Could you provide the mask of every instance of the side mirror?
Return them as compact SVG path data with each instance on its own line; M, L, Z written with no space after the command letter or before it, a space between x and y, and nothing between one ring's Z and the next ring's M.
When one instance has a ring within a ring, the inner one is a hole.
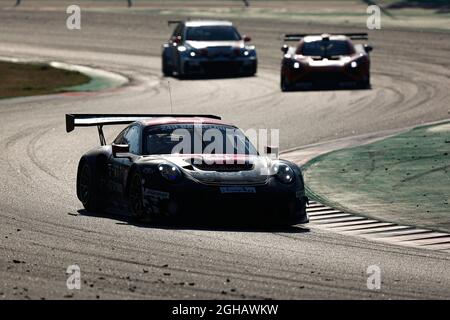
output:
M112 154L114 158L128 158L129 150L129 145L121 144L112 144Z
M285 54L288 52L289 48L289 46L285 44L281 47L281 51Z
M251 41L251 37L250 37L246 35L243 36L243 41L246 42L250 42Z
M368 53L372 51L373 49L374 48L370 45L366 45L368 44L364 45L364 50Z
M171 39L172 43L177 44L177 45L181 43L181 37L179 36L175 36L171 37Z
M266 155L267 155L273 158L278 159L279 153L279 148L274 146L266 146L265 149Z

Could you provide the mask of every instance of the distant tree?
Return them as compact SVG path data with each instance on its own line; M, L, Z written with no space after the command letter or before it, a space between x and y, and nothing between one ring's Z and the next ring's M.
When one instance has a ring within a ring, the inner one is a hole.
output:
M128 6L128 7L132 7L133 3L132 4L132 0L127 0Z
M245 6L248 7L250 6L250 4L248 0L243 0Z
M21 4L21 0L16 0L15 6L19 6Z

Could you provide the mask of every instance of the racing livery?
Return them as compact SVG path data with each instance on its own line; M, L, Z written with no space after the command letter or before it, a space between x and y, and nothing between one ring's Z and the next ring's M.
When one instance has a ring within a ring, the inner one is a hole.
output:
M326 86L335 85L346 87L370 88L370 60L369 53L374 48L367 44L356 44L351 40L364 40L368 39L367 33L348 33L335 35L327 34L314 35L298 34L287 34L284 38L285 41L298 41L298 45L294 47L283 45L281 49L284 54L281 65L281 74L280 85L282 91L286 91L309 88L316 86L322 87Z
M165 76L169 76L174 74L181 77L200 75L208 76L220 74L227 74L253 76L257 70L257 57L255 47L247 44L251 39L247 36L241 36L231 22L225 21L169 21L169 24L177 24L169 41L163 45L162 52L162 71Z
M221 117L210 115L167 115L67 114L66 119L66 129L68 133L80 126L97 126L100 138L101 145L83 155L79 162L77 176L77 196L87 211L115 210L126 211L136 218L150 221L188 219L199 217L208 221L229 221L233 218L253 223L266 221L276 225L289 225L308 222L306 207L308 199L305 195L305 189L301 170L296 164L267 155L260 155L248 138L236 127L219 119ZM220 135L217 141L231 138L235 143L221 152L217 150L209 152L202 139L200 148L192 138L210 130ZM103 125L129 124L111 144L107 144L103 132ZM182 144L186 149L176 149Z

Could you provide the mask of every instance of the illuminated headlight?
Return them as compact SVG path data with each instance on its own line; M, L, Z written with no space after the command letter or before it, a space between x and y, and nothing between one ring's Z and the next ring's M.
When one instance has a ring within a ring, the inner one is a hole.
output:
M244 56L247 57L255 57L256 55L255 47L253 46L246 46L242 48L241 49L239 54Z
M356 68L358 65L356 61L352 61L354 62L350 62L352 63L350 64L352 68Z
M288 184L292 182L294 178L294 173L290 166L284 163L276 163L272 166L271 170L273 175L277 177L281 182Z
M294 69L299 69L300 67L300 63L299 62L295 62L293 65Z
M195 57L196 55L197 54L193 51L191 51L190 54L191 57Z
M177 50L180 52L184 52L188 49L184 46L178 46Z
M161 176L167 180L172 182L176 181L181 177L181 173L179 169L175 166L170 164L160 164L158 167L158 171L160 172Z

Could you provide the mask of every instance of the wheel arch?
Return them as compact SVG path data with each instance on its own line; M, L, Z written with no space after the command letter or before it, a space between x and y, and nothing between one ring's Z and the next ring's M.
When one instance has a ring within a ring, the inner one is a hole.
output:
M106 170L106 165L108 157L107 153L103 149L98 149L89 152L85 154L80 158L77 169L76 187L77 197L81 202L79 185L80 175L81 171L84 165L87 163L95 170L94 173L98 174L102 169Z
M134 163L131 167L126 179L125 189L124 192L124 196L127 200L129 197L129 192L132 179L132 178L136 172L140 172L140 168L139 165L135 164Z

